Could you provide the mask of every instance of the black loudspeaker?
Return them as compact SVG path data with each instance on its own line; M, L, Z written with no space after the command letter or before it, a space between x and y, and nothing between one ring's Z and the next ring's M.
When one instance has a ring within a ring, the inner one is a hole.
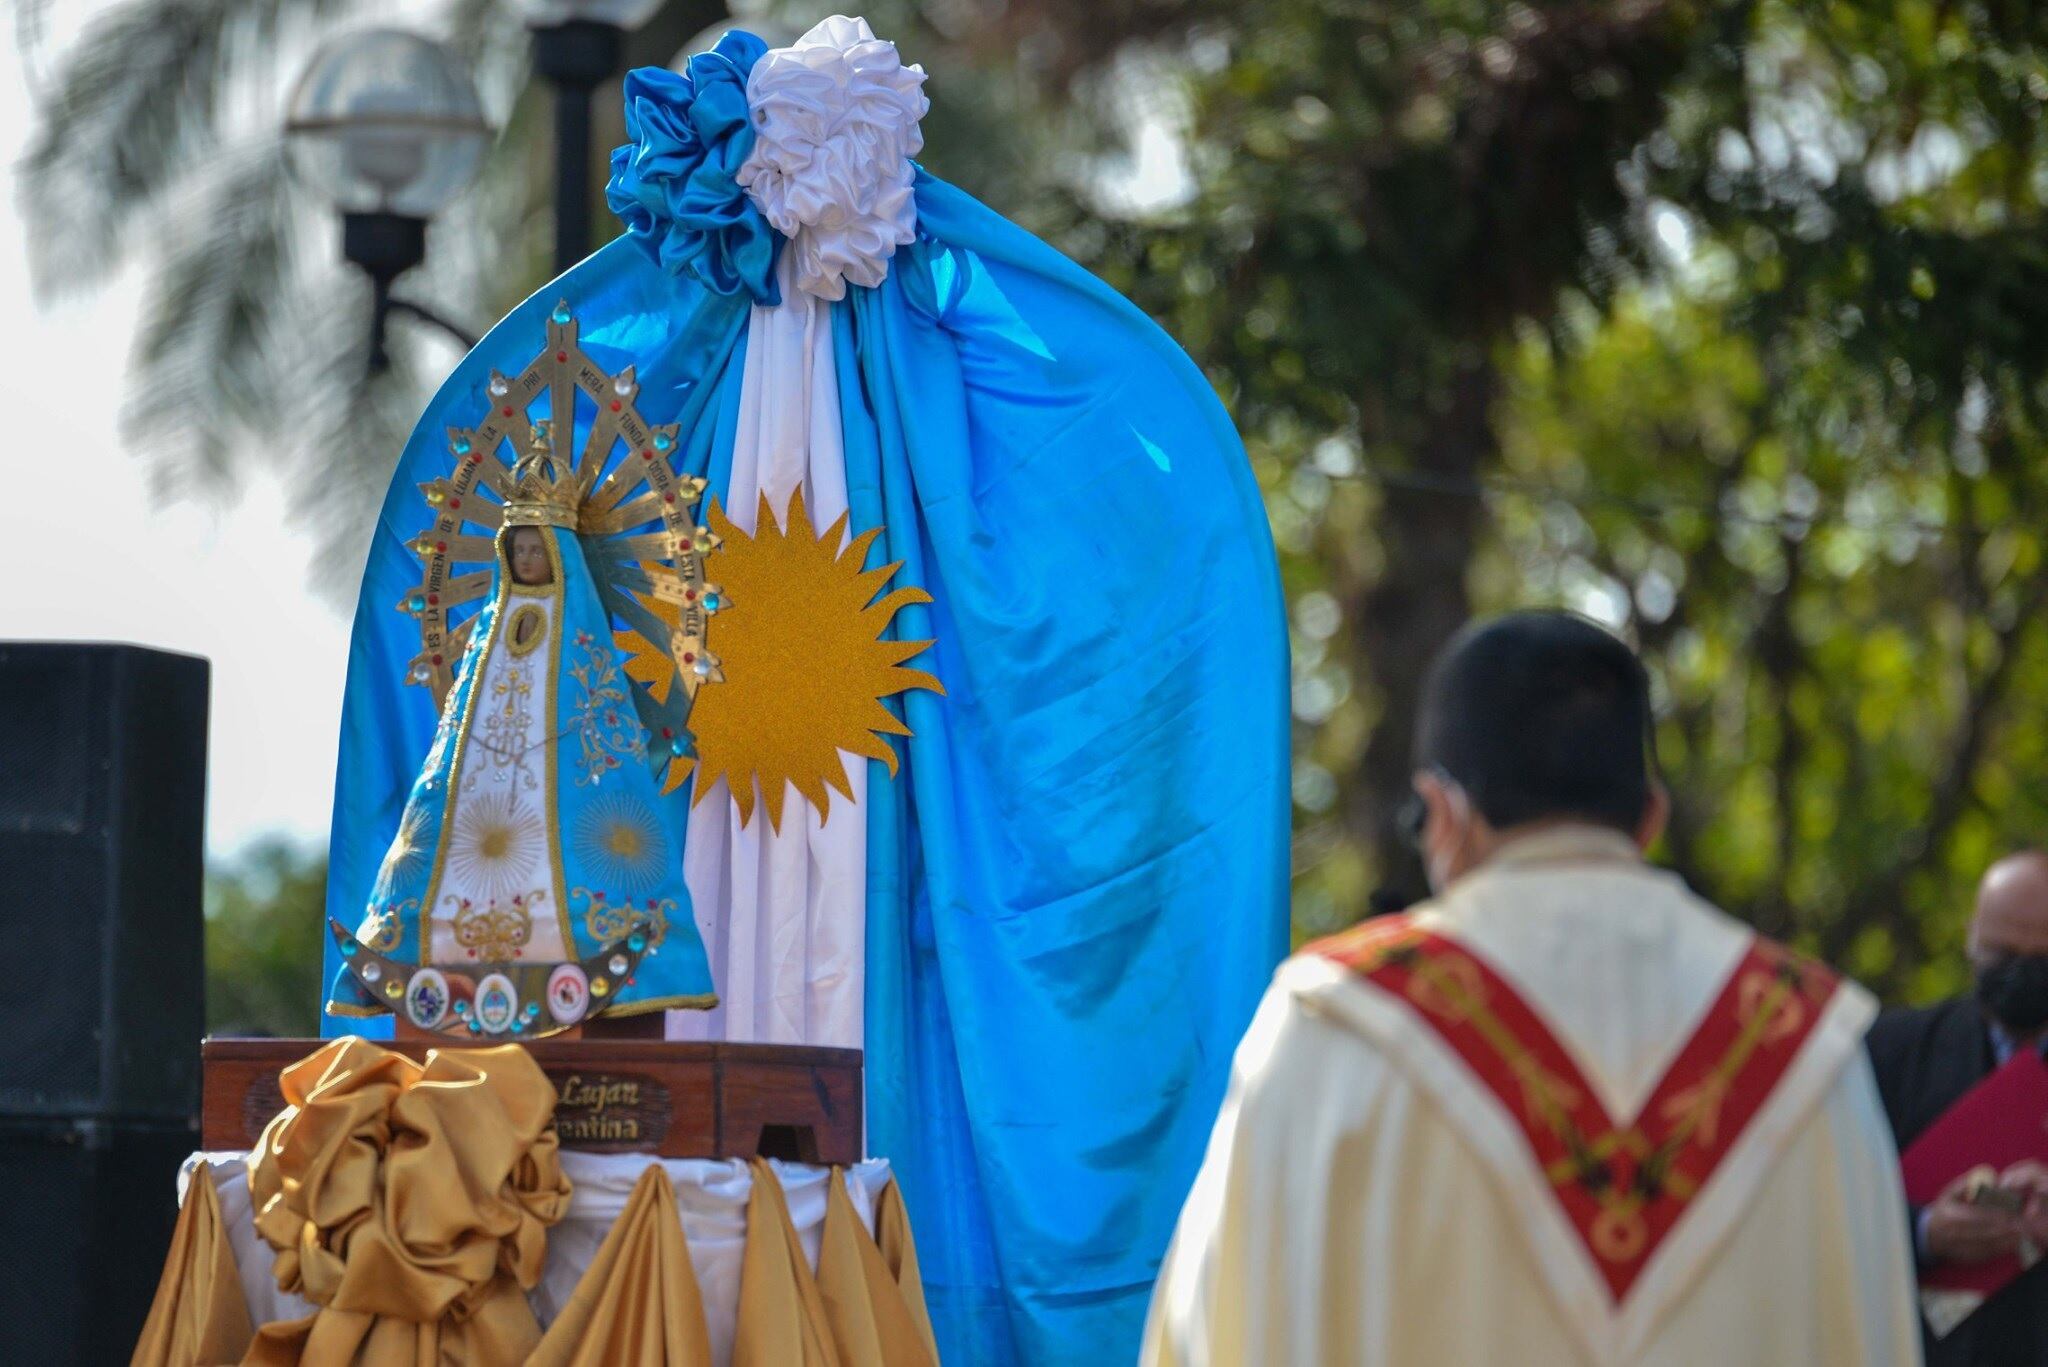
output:
M0 957L7 964L0 1010L0 1364L109 1364L127 1361L147 1313L176 1217L175 1179L180 1161L198 1146L199 1044L204 1025L202 895L208 667L204 660L125 646L0 643Z
M199 1098L199 1041L204 1028L202 894L208 666L205 660L127 646L0 642L0 948L9 967L0 1002L0 1117L74 1118L177 1126L196 1123Z
M0 1171L7 1195L0 1202L0 1363L100 1367L129 1361L157 1286L177 1214L175 1182L180 1162L197 1147L196 1130L187 1126L48 1119L25 1121L0 1118Z

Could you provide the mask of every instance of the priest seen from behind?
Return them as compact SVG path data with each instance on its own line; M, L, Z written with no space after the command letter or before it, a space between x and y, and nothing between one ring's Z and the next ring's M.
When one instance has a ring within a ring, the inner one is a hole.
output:
M1230 1090L1156 1290L1144 1353L1147 1363L1404 1367L1494 1363L1715 1367L1733 1363L1900 1367L1920 1361L1906 1224L1892 1141L1861 1042L1875 1005L1861 988L1757 935L1643 860L1667 809L1647 767L1648 691L1644 669L1624 644L1583 618L1530 612L1469 628L1439 658L1426 689L1418 737L1416 830L1435 897L1410 914L1374 918L1283 963L1236 1055Z

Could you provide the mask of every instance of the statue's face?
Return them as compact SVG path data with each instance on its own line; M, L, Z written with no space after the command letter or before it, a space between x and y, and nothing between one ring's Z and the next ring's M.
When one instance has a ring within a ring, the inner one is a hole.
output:
M507 557L514 581L520 585L535 586L550 584L553 578L553 571L540 530L532 527L513 528L509 539Z

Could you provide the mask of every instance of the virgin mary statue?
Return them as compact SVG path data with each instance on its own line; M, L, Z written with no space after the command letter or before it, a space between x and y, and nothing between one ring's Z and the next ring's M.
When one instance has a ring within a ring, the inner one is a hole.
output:
M530 1037L568 1027L597 1012L621 1015L716 1005L706 958L682 885L681 853L660 808L657 775L606 613L579 541L576 474L556 467L541 423L532 448L516 465L497 536L490 597L479 613L362 922L353 935L334 927L346 960L330 991L329 1014L369 1016L393 1011L420 1028L467 1037Z

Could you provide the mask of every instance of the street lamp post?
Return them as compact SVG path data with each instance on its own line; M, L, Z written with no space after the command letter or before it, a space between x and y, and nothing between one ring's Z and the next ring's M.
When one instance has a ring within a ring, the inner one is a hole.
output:
M537 0L529 5L528 25L534 36L534 69L554 87L556 135L555 212L555 270L564 272L589 253L592 247L591 104L596 87L620 73L624 65L627 34L648 20L664 0Z
M387 317L394 312L410 314L473 347L474 337L426 307L391 295L394 279L423 259L427 221L475 176L492 133L467 74L451 54L428 39L398 30L372 29L333 39L314 55L292 96L285 128L294 171L343 213L343 254L369 275L374 292L368 368L376 374L389 366L384 340Z

